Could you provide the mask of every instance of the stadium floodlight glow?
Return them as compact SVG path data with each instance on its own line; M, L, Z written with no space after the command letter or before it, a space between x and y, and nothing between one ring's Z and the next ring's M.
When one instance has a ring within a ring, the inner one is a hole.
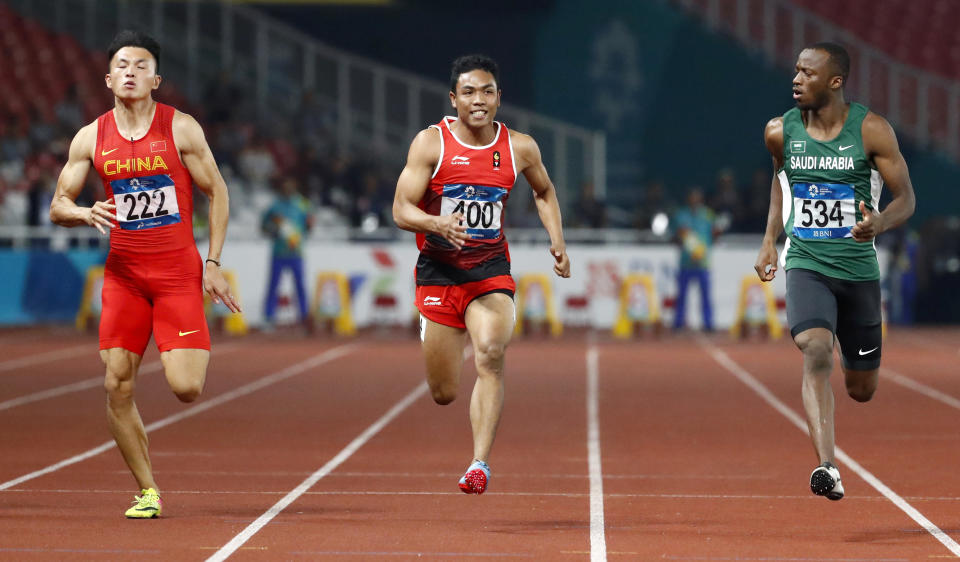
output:
M666 213L662 212L658 212L654 217L651 224L651 229L654 235L660 236L665 234L669 226L669 219Z

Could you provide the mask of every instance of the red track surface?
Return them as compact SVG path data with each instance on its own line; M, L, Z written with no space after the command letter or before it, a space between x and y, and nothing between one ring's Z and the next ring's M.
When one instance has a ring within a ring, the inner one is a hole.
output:
M135 557L201 561L214 554L351 443L360 447L243 542L231 560L326 560L487 559L589 560L601 540L609 560L925 560L952 557L951 551L848 467L840 465L848 497L837 503L810 495L806 478L816 463L807 435L715 360L710 349L721 350L796 413L800 413L800 354L787 342L734 343L720 335L708 341L689 337L596 343L604 528L591 527L591 491L588 467L587 338L515 341L508 352L506 408L491 460L493 473L489 492L479 497L460 494L455 482L470 461L471 441L467 410L474 369L466 369L460 398L449 407L438 407L423 393L368 439L353 441L422 383L422 358L416 340L359 339L351 342L274 336L216 341L203 400L188 406L175 401L158 369L140 378L137 404L147 425L179 413L193 414L150 432L152 460L165 502L162 520L130 522L121 516L136 490L115 448L0 491L0 560L128 560ZM960 434L960 380L957 375L960 330L892 331L884 347L884 376L874 401L859 405L846 397L836 372L837 445L954 540L960 540ZM107 443L100 365L92 336L35 331L0 333L0 486L13 480ZM334 347L350 344L344 355L311 368L289 369ZM91 381L16 405L8 401L87 380ZM144 360L145 367L159 358L152 349ZM273 384L243 386L258 380Z

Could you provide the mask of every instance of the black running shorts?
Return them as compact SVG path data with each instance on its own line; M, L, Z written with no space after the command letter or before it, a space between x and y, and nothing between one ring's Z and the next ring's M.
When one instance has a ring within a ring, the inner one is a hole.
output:
M856 370L872 370L880 367L882 335L881 295L879 281L849 281L833 278L811 270L794 268L786 271L786 311L791 334L794 338L803 331L817 327L829 329L837 338L845 368Z

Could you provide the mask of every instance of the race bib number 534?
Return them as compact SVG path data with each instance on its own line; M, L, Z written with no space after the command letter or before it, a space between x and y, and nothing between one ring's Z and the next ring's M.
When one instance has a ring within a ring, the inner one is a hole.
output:
M504 188L461 184L452 184L443 186L443 194L441 202L441 217L457 213L463 214L467 232L472 238L481 239L497 239L501 233L501 219L503 207L503 200L507 197L508 190Z
M141 230L180 222L181 218L173 180L167 174L126 179L112 180L111 187L114 194L118 224L123 230Z
M851 230L856 223L854 189L851 184L809 183L794 183L792 187L794 199L793 235L802 239L827 239L852 237Z

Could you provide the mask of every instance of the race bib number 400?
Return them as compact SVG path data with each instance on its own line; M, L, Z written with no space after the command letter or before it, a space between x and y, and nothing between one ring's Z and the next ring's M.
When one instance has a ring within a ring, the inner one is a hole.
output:
M140 230L177 223L181 221L174 182L169 175L156 175L136 178L114 180L110 182L116 207L118 225L125 230Z
M503 207L503 200L507 197L508 190L504 188L461 184L452 184L443 186L443 194L441 202L441 216L459 213L463 214L467 232L473 239L497 239L501 234L501 218Z
M852 237L851 229L856 224L854 186L847 184L813 183L794 183L792 187L794 199L793 235L802 239L827 239Z

